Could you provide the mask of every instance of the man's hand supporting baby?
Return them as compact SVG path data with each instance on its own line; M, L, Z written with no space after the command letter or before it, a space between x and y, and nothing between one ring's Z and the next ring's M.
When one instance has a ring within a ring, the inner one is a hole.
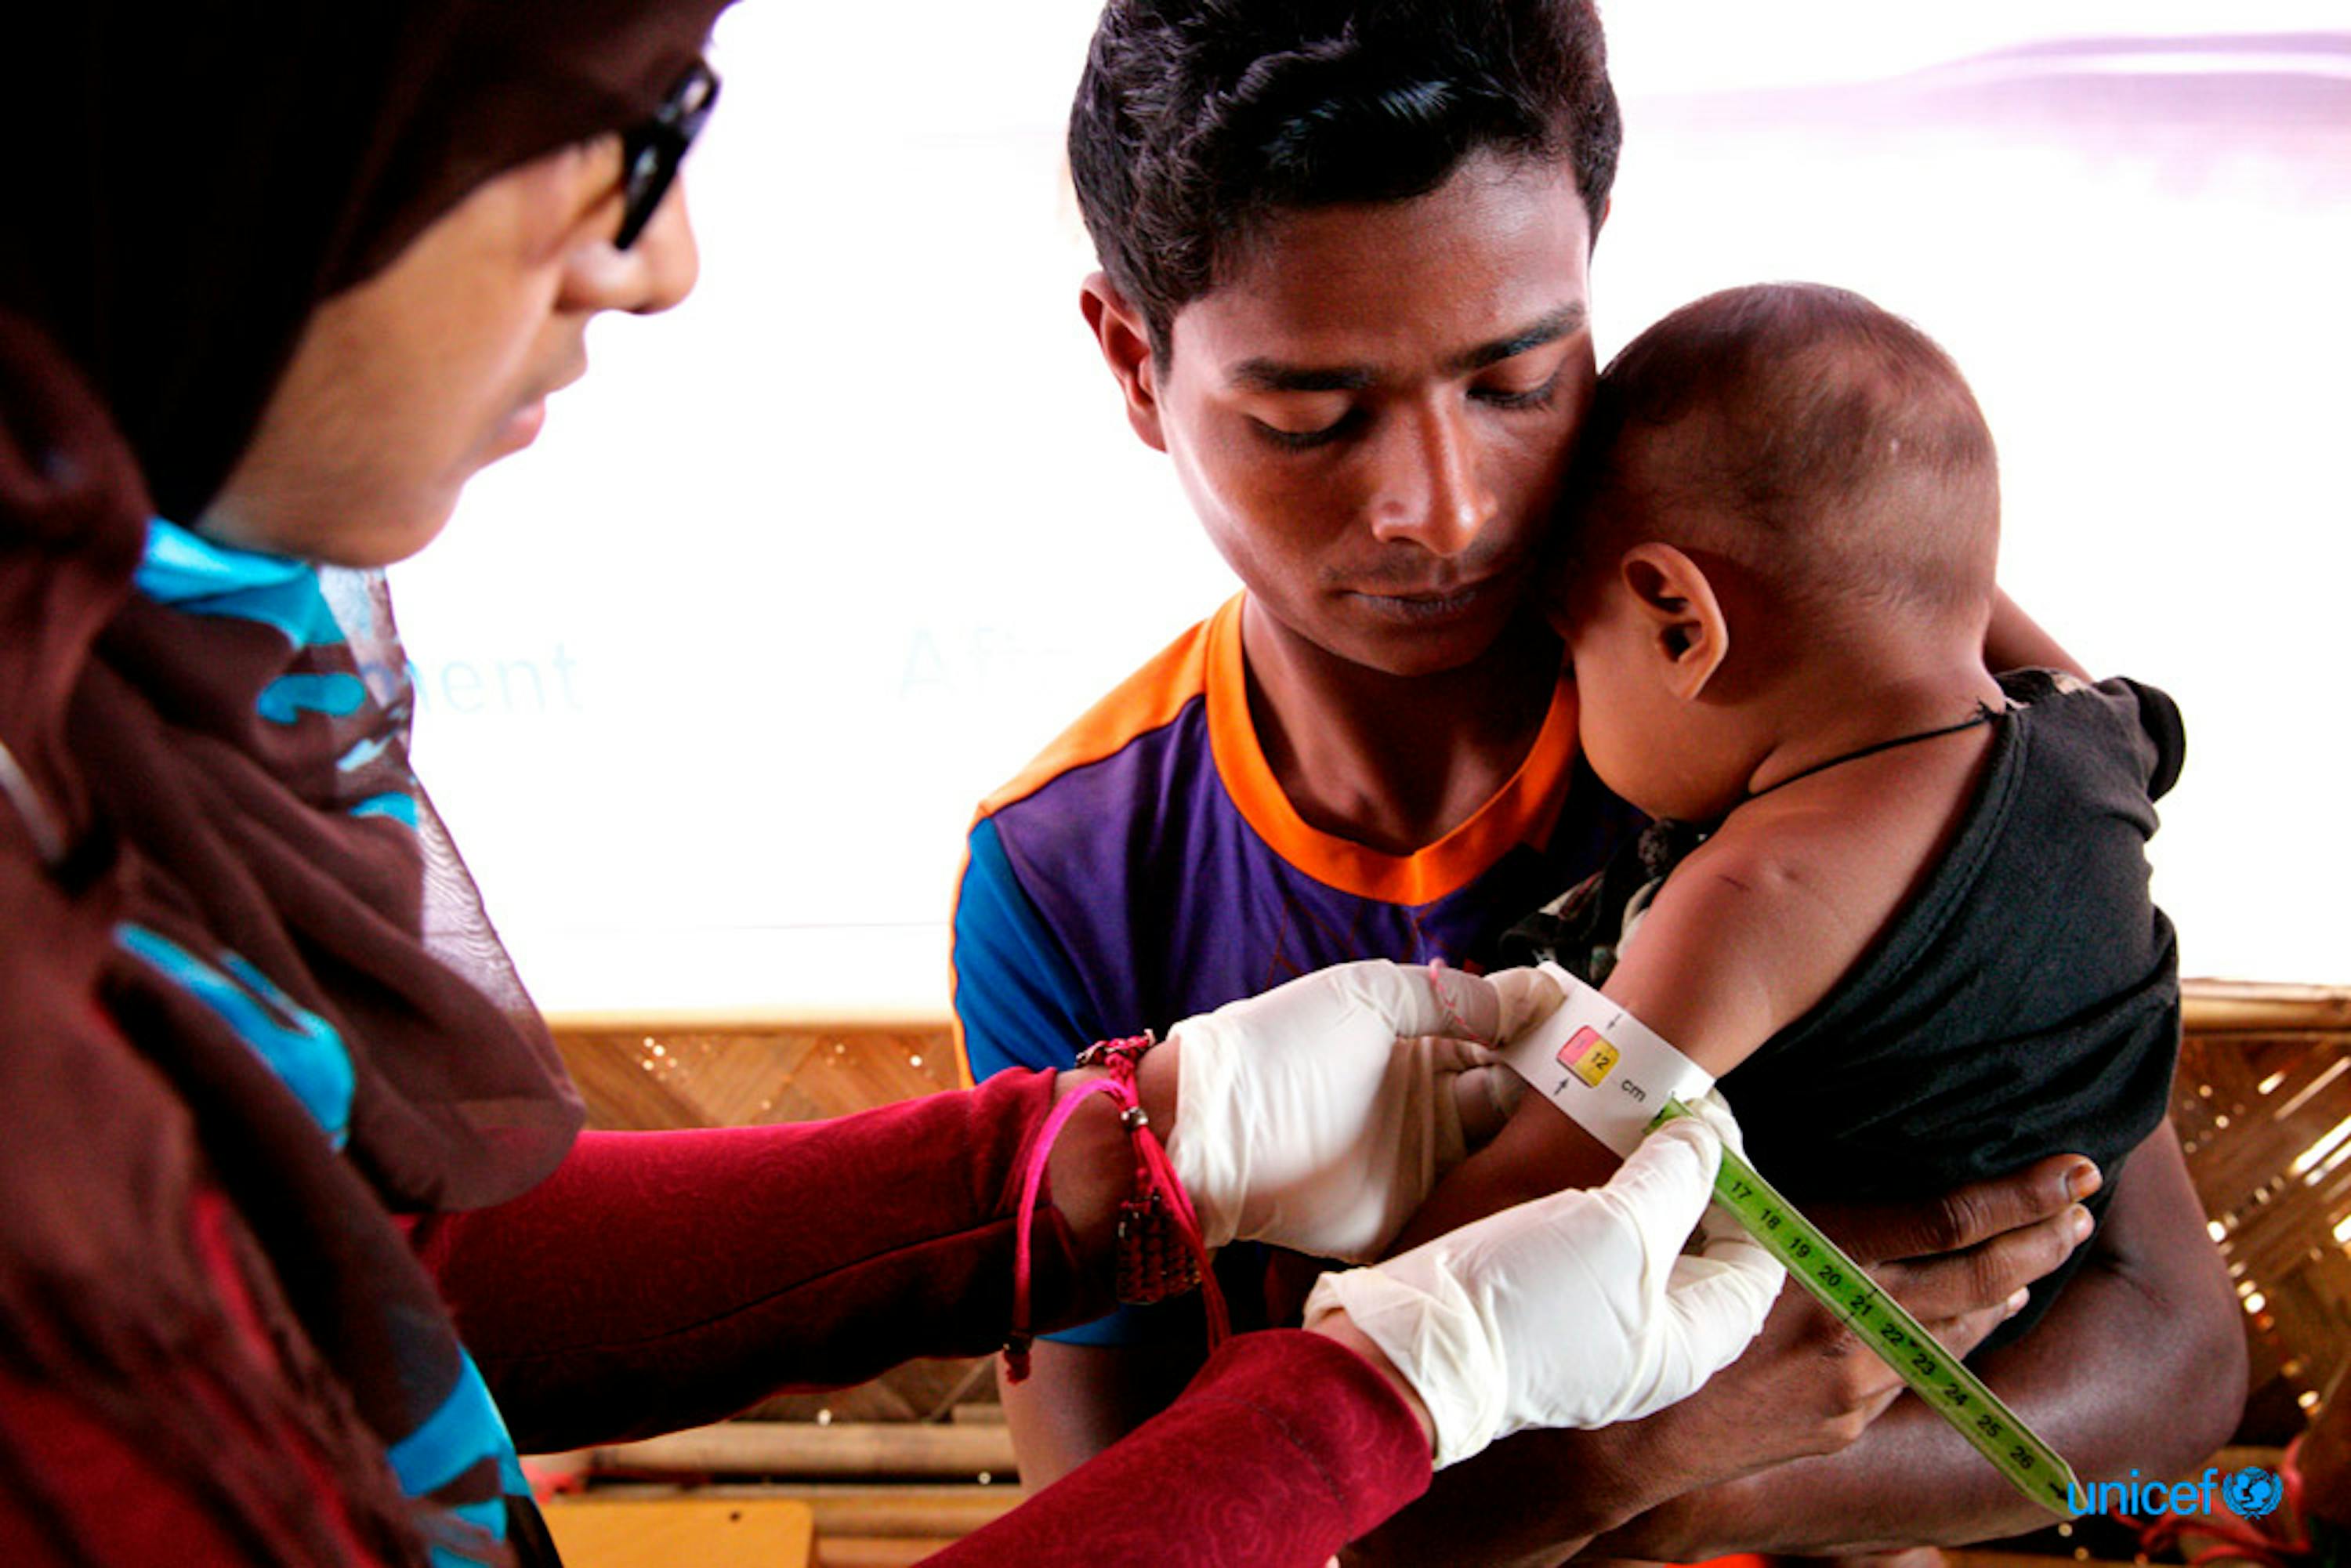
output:
M1611 1555L1689 1562L1757 1543L1779 1527L1771 1491L1790 1461L1835 1453L1854 1444L1904 1388L1891 1369L1798 1290L1785 1290L1748 1353L1688 1399L1647 1418L1592 1431L1525 1433L1438 1477L1428 1496L1351 1551L1358 1564L1551 1564L1593 1542ZM2095 1189L2095 1171L2077 1156L2055 1155L2011 1176L1970 1185L1932 1202L1870 1207L1818 1206L1813 1216L1949 1348L1964 1354L2013 1312L2023 1288L2055 1267L2077 1244L2078 1197ZM1763 1491L1736 1484L1750 1475Z

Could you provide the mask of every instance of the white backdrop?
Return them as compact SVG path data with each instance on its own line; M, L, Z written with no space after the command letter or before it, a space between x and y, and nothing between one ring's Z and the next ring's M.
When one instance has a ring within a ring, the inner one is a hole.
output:
M550 1009L942 1009L947 913L971 809L1102 690L1231 591L1160 460L1131 438L1074 307L1091 256L1061 168L1061 124L1095 10L1092 0L908 0L892 7L746 5L721 26L725 101L688 172L705 268L697 296L664 321L601 324L589 381L558 399L539 446L476 481L447 537L393 579L420 684L419 762L533 988ZM2335 810L2351 769L2341 712L2351 558L2351 45L2335 0L2241 0L2218 38L2201 0L1989 0L1940 16L1860 0L1619 0L1607 13L1628 145L1593 283L1602 356L1675 304L1729 283L1801 276L1856 287L1934 332L1970 375L2003 450L2008 587L2090 666L2164 685L2189 714L2191 758L2155 846L2158 895L2180 925L2189 974L2351 981L2351 833Z

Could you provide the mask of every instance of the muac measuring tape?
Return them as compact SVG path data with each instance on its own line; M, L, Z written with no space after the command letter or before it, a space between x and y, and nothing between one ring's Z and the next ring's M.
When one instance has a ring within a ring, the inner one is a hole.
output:
M1738 1155L1726 1147L1714 1188L1716 1198L1827 1311L1871 1349L2027 1498L2068 1518L2078 1484L2068 1464L1853 1260ZM1713 1078L1606 997L1553 964L1541 967L1563 988L1567 1000L1545 1023L1506 1046L1503 1058L1524 1080L1620 1155L1627 1155L1653 1129L1674 1116L1694 1114L1682 1103L1709 1091Z

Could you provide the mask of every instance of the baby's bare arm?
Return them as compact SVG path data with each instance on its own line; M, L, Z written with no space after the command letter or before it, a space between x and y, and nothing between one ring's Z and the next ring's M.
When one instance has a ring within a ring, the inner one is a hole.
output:
M1564 1188L1601 1186L1620 1164L1620 1157L1539 1095L1527 1095L1492 1142L1443 1178L1390 1248L1393 1255L1487 1215Z
M1719 1077L1809 1004L1788 991L1775 969L1820 967L1819 919L1800 912L1806 896L1785 875L1740 875L1724 869L1744 862L1700 851L1663 888L1604 991ZM1499 1209L1568 1187L1599 1185L1613 1172L1620 1157L1540 1095L1529 1095L1493 1142L1444 1179L1394 1245L1398 1251ZM1860 951L1856 946L1837 965L1829 981ZM1800 951L1814 957L1810 967L1797 964Z
M1718 1078L1820 1001L1878 937L1939 854L1970 790L1979 747L1939 743L1947 751L1889 754L1883 763L1844 779L1825 773L1802 789L1750 802L1667 879L1603 990ZM1494 1142L1442 1182L1395 1244L1399 1250L1489 1213L1568 1186L1597 1185L1614 1170L1617 1157L1544 1099L1530 1095Z

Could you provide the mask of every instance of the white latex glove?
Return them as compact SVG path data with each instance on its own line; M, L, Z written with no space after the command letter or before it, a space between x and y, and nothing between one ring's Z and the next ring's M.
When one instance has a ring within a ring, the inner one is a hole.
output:
M1564 1003L1565 994L1558 981L1539 966L1498 970L1488 977L1502 1007L1497 1044L1505 1044L1550 1018Z
M1686 1106L1715 1132L1725 1147L1744 1161L1743 1134L1718 1086L1696 1100L1685 1102ZM1698 1220L1695 1239L1697 1251L1718 1241L1737 1239L1753 1243L1736 1216L1719 1200L1711 1201Z
M1438 1468L1472 1457L1496 1438L1531 1427L1594 1427L1645 1416L1685 1397L1739 1354L1759 1330L1783 1279L1782 1268L1742 1233L1708 1234L1695 1255L1680 1251L1708 1206L1722 1138L1705 1119L1683 1118L1650 1134L1604 1187L1567 1190L1491 1215L1374 1267L1323 1276L1307 1301L1307 1326L1338 1310L1379 1346L1424 1401L1433 1419Z
M1491 987L1478 976L1376 960L1336 966L1176 1025L1168 1039L1180 1044L1176 1110L1166 1149L1197 1211L1208 1247L1255 1239L1312 1255L1358 1260L1377 1256L1465 1150L1456 1079L1489 1064L1502 1009Z
M1540 1025L1563 1004L1564 994L1558 984L1540 967L1503 969L1487 977L1501 1007L1495 1044L1506 1045L1523 1032ZM1525 1082L1499 1061L1489 1068L1465 1072L1456 1082L1468 1144L1474 1148L1490 1137L1508 1121L1524 1093Z

